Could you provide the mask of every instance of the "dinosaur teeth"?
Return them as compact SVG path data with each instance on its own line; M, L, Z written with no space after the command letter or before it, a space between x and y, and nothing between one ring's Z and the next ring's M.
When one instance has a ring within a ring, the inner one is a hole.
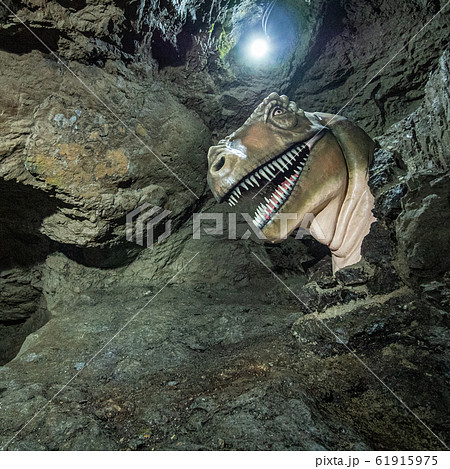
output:
M279 164L282 168L282 170L287 171L289 169L288 166L282 158L279 158L278 161Z
M309 145L301 144L293 148L267 162L260 167L255 169L250 173L232 190L228 200L229 205L233 206L239 203L241 195L252 188L268 187L272 188L269 196L264 198L255 211L253 217L253 222L259 229L263 229L266 224L270 222L290 197L306 163L310 152ZM274 185L268 185L269 181Z
M269 181L271 181L270 177L265 173L263 169L261 169L260 168L259 173Z
M272 179L276 176L270 171L270 169L266 167L265 169L267 172L271 177ZM271 180L270 178L269 180Z
M274 161L273 164L279 171L283 171L283 170L280 164L276 161Z
M258 207L256 214L257 216L262 217L264 213L264 209L261 205L260 207Z

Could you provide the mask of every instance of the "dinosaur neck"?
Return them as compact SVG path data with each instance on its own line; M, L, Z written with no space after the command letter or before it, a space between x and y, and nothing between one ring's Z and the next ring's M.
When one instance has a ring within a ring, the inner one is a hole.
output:
M366 187L362 190L355 191L350 199L347 197L337 196L330 201L315 217L310 227L310 232L313 237L322 244L326 244L330 249L332 255L333 273L340 269L358 262L361 258L361 245L364 238L369 232L371 224L376 220L372 213L372 209L374 205L374 199L366 183Z
M358 197L354 197L352 201L350 213L345 217L340 216L337 221L335 232L329 246L332 255L333 267L333 273L340 269L358 262L361 258L361 245L364 238L369 233L371 224L377 220L372 214L372 210L374 206L374 198L366 183L366 188L358 194Z

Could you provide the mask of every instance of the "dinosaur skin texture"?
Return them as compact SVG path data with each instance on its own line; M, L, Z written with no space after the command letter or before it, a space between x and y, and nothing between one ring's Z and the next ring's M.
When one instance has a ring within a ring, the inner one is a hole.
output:
M255 202L256 210L253 221L270 242L281 242L294 230L299 227L307 228L312 236L320 242L328 246L332 254L333 272L359 261L362 242L375 219L372 213L374 199L368 186L368 168L374 153L374 143L363 130L343 117L330 114L305 112L286 97L272 92L257 108L239 129L208 150L208 183L217 201L235 205L244 197Z

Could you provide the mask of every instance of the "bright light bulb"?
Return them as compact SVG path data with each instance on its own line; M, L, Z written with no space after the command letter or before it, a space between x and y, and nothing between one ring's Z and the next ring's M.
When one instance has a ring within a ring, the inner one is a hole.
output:
M267 40L263 38L258 38L260 39L256 39L251 43L250 47L250 51L251 55L255 58L262 58L267 53L269 49L269 45Z

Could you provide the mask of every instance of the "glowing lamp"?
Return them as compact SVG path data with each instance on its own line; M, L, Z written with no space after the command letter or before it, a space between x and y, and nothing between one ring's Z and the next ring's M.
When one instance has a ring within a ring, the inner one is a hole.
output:
M252 41L250 45L249 50L250 53L253 58L257 59L261 58L265 56L269 50L269 44L268 39L264 38L257 38Z

